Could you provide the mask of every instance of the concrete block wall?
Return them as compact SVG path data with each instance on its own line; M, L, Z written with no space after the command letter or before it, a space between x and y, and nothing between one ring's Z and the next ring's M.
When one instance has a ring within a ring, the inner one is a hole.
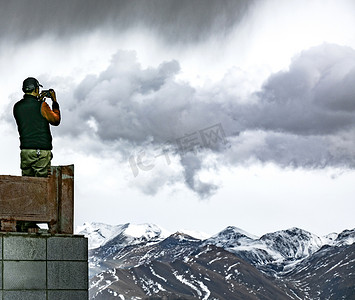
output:
M10 233L1 233L0 238L0 300L88 300L88 245L87 240L84 236L68 235L61 235Z

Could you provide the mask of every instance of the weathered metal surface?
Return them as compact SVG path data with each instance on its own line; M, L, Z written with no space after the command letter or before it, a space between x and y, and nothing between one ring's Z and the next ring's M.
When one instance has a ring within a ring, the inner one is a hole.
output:
M50 212L50 209L53 205L54 198L52 194L51 200L47 199L50 198L48 194L48 181L52 179L42 178L23 177L13 176L0 176L0 219L10 219L15 218L20 215L25 221L46 221L54 214ZM48 202L52 205L44 205Z
M73 234L74 182L74 165L67 166L54 166L51 171L51 175L47 178L29 177L0 175L0 212L1 230L12 231L9 225L16 221L28 221L42 223L48 223L50 228L50 233L64 233Z
M74 204L74 167L72 164L71 166L61 167L56 167L56 174L57 182L58 190L57 188L58 196L58 228L61 233L73 234Z
M16 221L14 220L5 220L1 221L1 231L11 232L12 231L16 231Z

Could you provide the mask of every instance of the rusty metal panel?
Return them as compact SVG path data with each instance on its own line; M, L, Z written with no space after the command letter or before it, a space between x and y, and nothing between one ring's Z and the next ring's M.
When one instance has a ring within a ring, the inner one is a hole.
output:
M14 220L2 220L1 223L1 229L0 229L1 231L12 232L16 231L16 221Z
M70 165L68 166L62 166L55 171L57 177L58 195L58 226L60 233L73 234L74 205L74 165Z
M16 221L28 221L49 223L51 233L64 233L73 234L74 204L74 165L53 167L51 176L44 178L0 175L0 219L3 229L10 230L14 227L11 222Z
M49 200L53 201L55 198L49 194L48 185L48 179L46 178L25 177L15 176L0 176L0 219L6 219L8 220L20 218L25 221L49 222L55 215L53 204L47 205Z

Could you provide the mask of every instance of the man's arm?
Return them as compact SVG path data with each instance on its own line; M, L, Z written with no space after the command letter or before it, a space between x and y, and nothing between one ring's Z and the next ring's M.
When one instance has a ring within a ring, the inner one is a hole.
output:
M61 119L59 105L56 99L56 96L54 90L50 90L52 102L52 109L50 109L49 105L45 102L42 103L41 108L41 113L43 117L47 119L47 120L51 125L58 126L60 123Z

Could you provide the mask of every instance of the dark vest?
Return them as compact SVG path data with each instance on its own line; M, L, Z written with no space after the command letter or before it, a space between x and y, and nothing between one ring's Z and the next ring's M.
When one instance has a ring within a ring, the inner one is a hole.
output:
M25 95L24 98L15 104L13 112L17 124L20 137L20 149L29 149L52 150L52 138L48 121L42 116L41 112L41 108L42 102L38 101L35 96L29 95Z

